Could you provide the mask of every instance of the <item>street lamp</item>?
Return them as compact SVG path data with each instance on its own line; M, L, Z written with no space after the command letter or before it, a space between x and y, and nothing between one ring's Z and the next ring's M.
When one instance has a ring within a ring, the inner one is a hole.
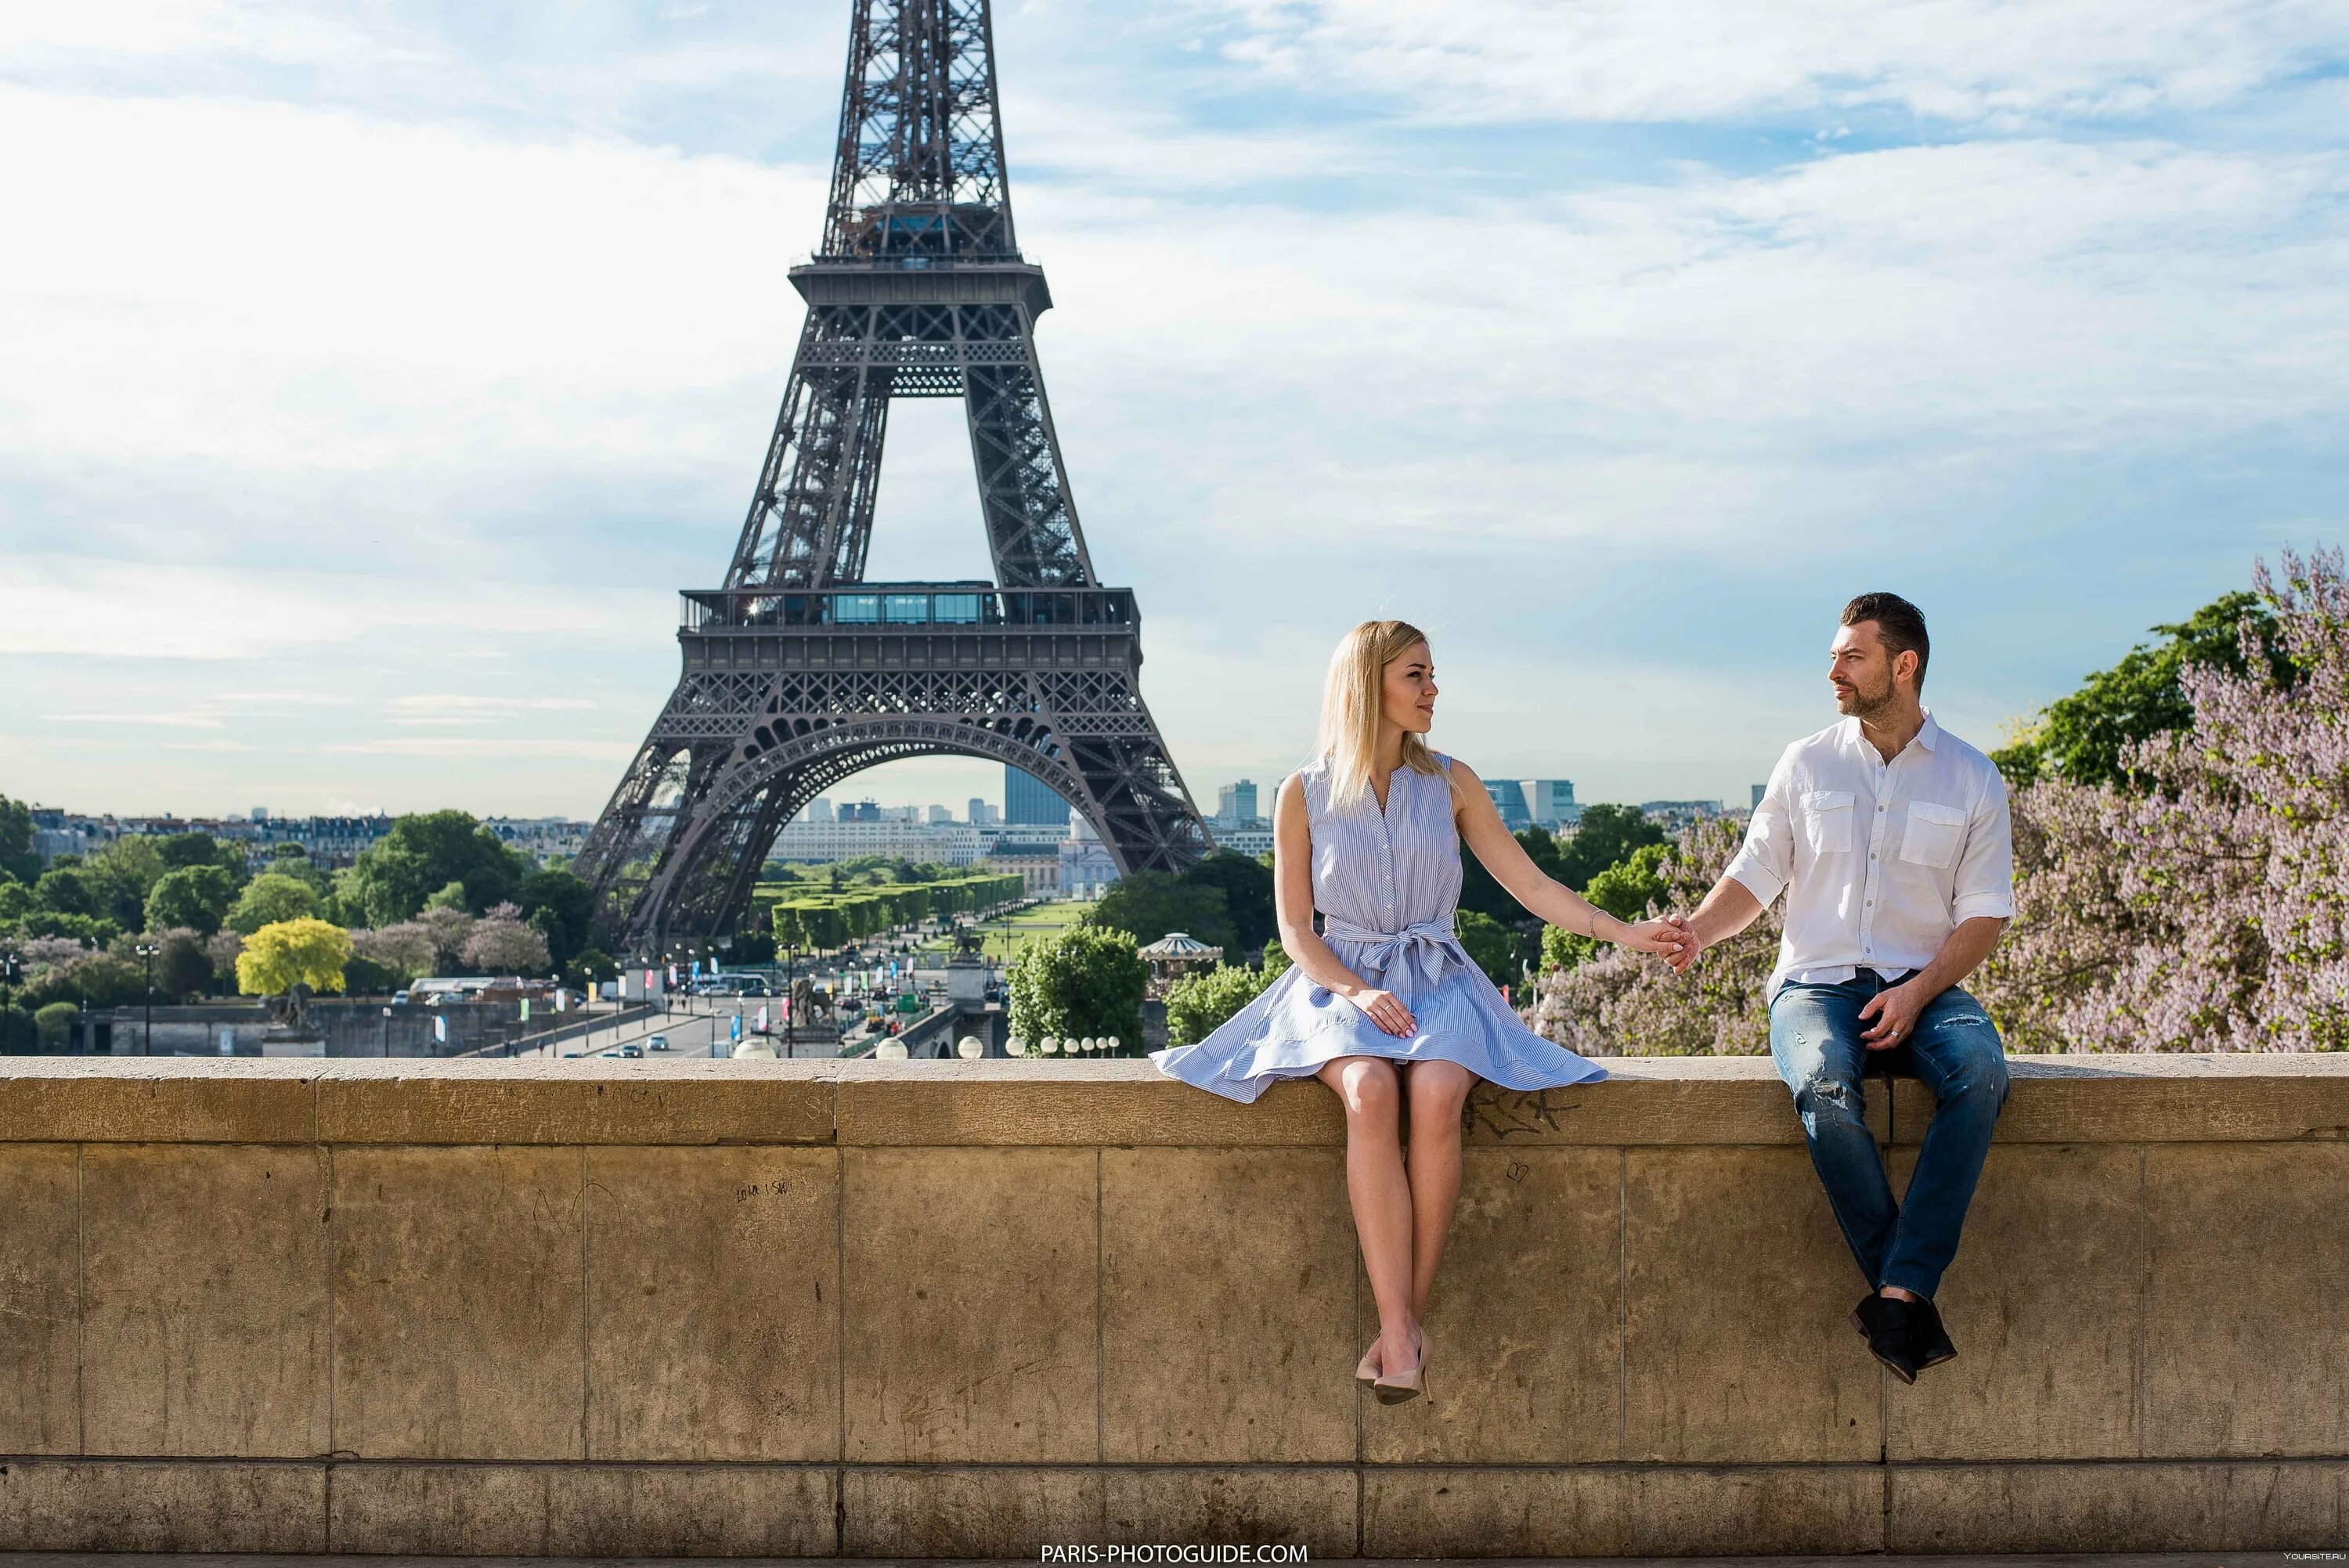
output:
M783 1016L787 1059L795 1056L796 1006L795 990L795 970L796 948L788 943L785 947L786 962L786 983L781 1009Z
M160 945L143 941L137 944L135 951L145 962L145 1017L141 1055L151 1055L152 973L152 960L160 952Z
M388 1005L381 1008L382 1026L381 1055L388 1059L388 1025L392 1016L392 1008Z

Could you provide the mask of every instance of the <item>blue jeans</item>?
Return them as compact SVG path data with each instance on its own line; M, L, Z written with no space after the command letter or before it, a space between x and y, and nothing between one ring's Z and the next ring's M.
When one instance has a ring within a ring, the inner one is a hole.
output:
M1889 1284L1930 1300L1958 1248L1961 1228L2010 1084L2002 1040L1979 1002L1961 987L1946 990L1921 1011L1909 1039L1885 1050L1868 1050L1860 1037L1875 1022L1858 1017L1868 999L1895 985L1863 968L1851 981L1837 984L1786 984L1771 1004L1771 1048L1777 1071L1792 1091L1813 1161L1852 1253L1872 1291ZM1864 1122L1862 1076L1870 1069L1920 1078L1937 1102L1902 1204L1894 1200L1875 1140Z

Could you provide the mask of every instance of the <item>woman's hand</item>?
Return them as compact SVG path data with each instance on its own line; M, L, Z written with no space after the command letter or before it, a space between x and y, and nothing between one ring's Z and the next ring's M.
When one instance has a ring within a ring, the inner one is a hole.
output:
M1628 926L1619 944L1634 951L1661 954L1674 963L1674 968L1679 968L1683 948L1691 944L1691 934L1668 917L1640 921Z
M1416 1033L1416 1023L1411 1012L1388 991L1365 987L1350 995L1348 999L1386 1033L1407 1038Z

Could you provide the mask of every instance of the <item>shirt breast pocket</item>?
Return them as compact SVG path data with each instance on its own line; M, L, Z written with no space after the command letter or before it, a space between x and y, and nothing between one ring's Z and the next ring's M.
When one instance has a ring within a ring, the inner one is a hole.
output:
M1816 790L1805 793L1801 798L1803 823L1807 843L1815 854L1848 853L1852 847L1855 793L1850 791Z
M1952 865L1962 841L1966 825L1966 813L1960 808L1917 800L1908 806L1908 823L1899 851L1901 860L1931 868L1945 869Z

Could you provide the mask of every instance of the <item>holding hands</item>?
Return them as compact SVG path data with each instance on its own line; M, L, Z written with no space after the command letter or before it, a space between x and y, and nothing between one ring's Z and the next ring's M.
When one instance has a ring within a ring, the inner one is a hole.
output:
M1641 921L1629 925L1619 944L1629 950L1662 955L1677 973L1684 970L1694 955L1694 937L1679 916L1669 916Z

